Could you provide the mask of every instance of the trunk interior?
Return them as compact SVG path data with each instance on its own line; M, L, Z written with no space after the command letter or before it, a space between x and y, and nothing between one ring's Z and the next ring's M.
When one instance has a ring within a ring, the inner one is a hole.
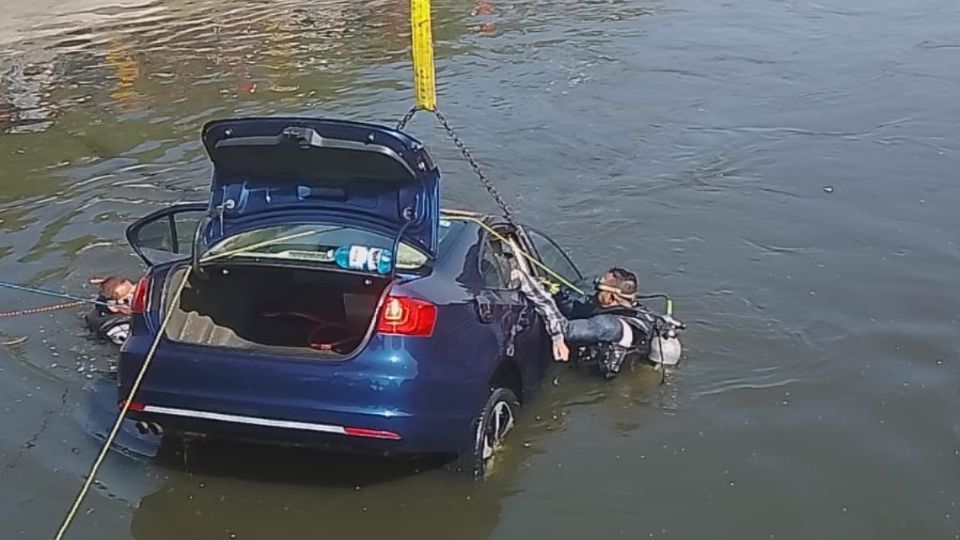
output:
M380 298L388 283L386 278L312 269L231 264L205 266L202 276L192 272L166 328L166 335L169 339L187 343L289 354L339 357L349 355L361 345L373 321ZM171 296L170 288L179 283L185 269L178 269L167 282L167 298Z

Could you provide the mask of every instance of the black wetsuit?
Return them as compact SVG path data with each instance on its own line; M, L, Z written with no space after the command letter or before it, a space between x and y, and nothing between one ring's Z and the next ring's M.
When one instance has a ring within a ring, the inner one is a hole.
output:
M85 316L85 320L90 331L94 333L98 337L119 345L125 340L129 332L130 316L122 313L117 313L110 310L106 304L110 301L102 296L98 296L96 300L99 303L94 305L90 312Z
M654 319L646 309L641 306L632 308L622 307L602 307L597 304L594 296L577 295L568 291L559 295L556 299L559 308L568 319L564 327L564 335L570 341L579 345L578 359L587 362L596 362L602 374L607 378L613 378L619 373L626 355L631 351L638 351L645 356L649 345L649 339L654 329ZM629 328L629 339L625 339L624 330Z
M619 307L602 307L597 304L594 296L581 295L565 291L558 295L556 299L558 307L567 319L564 335L570 342L585 343L620 343L623 337L624 328L623 323L629 324L631 331L631 345L638 345L646 341L652 327L652 318L646 316L646 310L640 307L635 308Z

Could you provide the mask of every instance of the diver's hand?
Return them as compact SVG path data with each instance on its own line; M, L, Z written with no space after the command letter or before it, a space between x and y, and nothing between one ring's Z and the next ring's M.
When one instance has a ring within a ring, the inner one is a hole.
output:
M107 301L107 308L110 312L115 313L119 313L125 315L131 315L132 313L130 306L131 300L132 302L132 297L128 297L120 300L111 300Z
M125 304L113 304L107 306L108 310L113 313L117 313L125 315L131 315L132 313L130 306Z
M555 361L566 362L569 360L570 351L562 336L559 336L553 340L553 354Z

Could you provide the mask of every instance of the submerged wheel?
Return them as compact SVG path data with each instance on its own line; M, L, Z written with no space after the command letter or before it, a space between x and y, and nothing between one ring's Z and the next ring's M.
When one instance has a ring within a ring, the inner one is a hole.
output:
M461 457L460 469L478 479L486 478L495 467L496 456L502 445L504 438L513 429L520 406L519 400L512 390L500 387L493 389L476 423L472 448Z

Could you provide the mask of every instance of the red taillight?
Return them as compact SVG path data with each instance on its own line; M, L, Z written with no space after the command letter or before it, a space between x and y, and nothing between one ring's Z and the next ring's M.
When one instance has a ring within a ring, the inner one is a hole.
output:
M128 408L129 411L139 412L144 411L145 405L141 403L135 402L131 402ZM121 409L125 406L126 401L120 401L117 406Z
M400 440L401 436L396 433L387 431L362 428L349 427L345 427L343 432L347 435L361 437L392 440Z
M436 319L437 309L434 304L422 300L405 297L388 296L385 300L380 313L377 329L380 334L388 334L418 337L428 337L432 335Z
M148 296L150 285L150 281L148 277L144 276L139 281L135 289L130 307L132 313L145 313L148 309Z

